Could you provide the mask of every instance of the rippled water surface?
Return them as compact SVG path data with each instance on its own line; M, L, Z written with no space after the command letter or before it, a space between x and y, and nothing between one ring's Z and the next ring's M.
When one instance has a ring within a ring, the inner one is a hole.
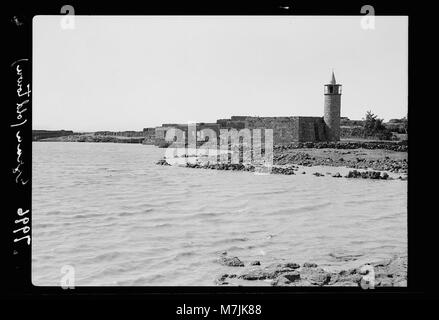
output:
M137 285L141 286L174 285L214 285L214 279L228 268L215 262L223 250L245 261L260 260L263 264L284 259L300 263L310 261L329 266L344 266L352 259L357 263L407 252L407 183L403 181L382 181L317 177L309 174L288 176L278 175L256 175L252 173L194 169L154 165L165 150L138 144L38 142L33 144L33 171L32 280L35 285L60 285L61 269L64 265L74 266L76 285Z

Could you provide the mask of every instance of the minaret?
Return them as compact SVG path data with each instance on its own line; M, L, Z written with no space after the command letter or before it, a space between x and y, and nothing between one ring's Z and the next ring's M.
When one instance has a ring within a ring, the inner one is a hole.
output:
M340 141L340 121L341 99L341 85L336 83L334 72L332 72L332 78L329 84L324 85L324 121L326 125L326 139L329 141Z

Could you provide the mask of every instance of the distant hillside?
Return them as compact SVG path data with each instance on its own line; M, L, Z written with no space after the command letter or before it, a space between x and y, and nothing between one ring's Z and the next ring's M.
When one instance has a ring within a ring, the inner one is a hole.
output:
M53 138L72 135L75 133L73 131L69 130L32 130L32 141L36 141L48 138Z
M32 137L33 141L56 142L103 142L126 143L144 143L145 138L143 131L123 131L119 132L103 131L84 133L80 133L69 130L58 130L54 131L46 130L33 130Z

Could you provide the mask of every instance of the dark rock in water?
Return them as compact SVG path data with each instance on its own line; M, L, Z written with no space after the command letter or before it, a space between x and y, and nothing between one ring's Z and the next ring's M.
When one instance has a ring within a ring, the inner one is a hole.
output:
M224 274L222 275L217 279L220 281L224 281L229 275L228 274Z
M331 278L331 273L328 272L321 268L306 268L301 271L301 276L305 279L309 281L312 285L321 286L326 285L330 282Z
M407 287L407 256L396 256L393 258L367 264L368 268L361 267L352 269L342 270L338 272L330 272L318 266L314 263L305 262L301 268L297 268L297 264L293 263L283 263L273 264L264 268L257 267L254 269L246 271L238 277L239 279L246 280L264 280L269 279L273 280L271 285L276 286L326 286L349 287L363 287L367 270L373 267L375 276L375 281L374 286L378 287L397 286ZM237 275L222 274L215 282L220 285L226 285L230 283L229 279L236 278Z
M161 159L155 164L159 165L170 166L170 165L165 159Z
M256 280L273 279L277 277L282 274L287 273L294 272L296 268L295 265L297 264L290 264L286 263L288 264L280 264L272 265L262 269L260 268L251 270L241 275L240 278L246 280ZM289 265L294 265L294 268L288 267L286 266Z
M280 167L273 167L271 173L274 174L292 175L294 175L295 168L293 167L282 168Z
M328 284L328 285L335 286L351 286L358 287L362 278L363 277L359 274L358 274L356 269L353 269L349 270L343 270L338 273L331 274L331 278Z
M302 174L306 174L305 170L304 172L303 170Z
M313 263L305 262L303 265L304 268L316 268L317 266L317 264Z
M289 281L293 282L300 279L300 273L296 271L295 272L291 272L283 274L282 276L289 280Z
M219 285L227 285L230 283L225 280L229 279L232 279L237 277L237 275L235 274L222 274L222 275L218 277L215 281L216 284Z
M300 281L300 273L296 271L292 272L283 274L274 280L271 285L274 286L284 286L295 285L293 284Z
M341 178L342 177L340 173L338 172L334 174L333 173L332 177Z
M314 172L316 173L314 173L312 174L318 177L323 176L325 175L318 172Z
M224 274L222 275L215 280L215 283L218 285L225 285L229 283L225 281L229 276L228 274Z
M261 264L260 261L253 261L249 264L253 266L256 265L260 265Z
M239 278L246 280L261 280L273 278L275 277L275 274L266 270L258 269L256 270L252 270L239 276Z
M223 265L228 266L232 266L237 267L235 266L242 267L244 266L244 263L237 257L228 257L222 256L224 257L220 257L219 262L220 263Z
M283 264L278 264L277 267L280 268L288 268L295 269L300 268L300 265L296 263L281 263Z
M348 176L347 174L346 178L354 178L373 179L378 179L389 180L389 175L385 172L381 174L379 171L362 171L362 172L355 170L351 171L349 171Z
M289 286L291 283L291 281L284 277L280 277L278 278L273 280L271 284L273 286Z

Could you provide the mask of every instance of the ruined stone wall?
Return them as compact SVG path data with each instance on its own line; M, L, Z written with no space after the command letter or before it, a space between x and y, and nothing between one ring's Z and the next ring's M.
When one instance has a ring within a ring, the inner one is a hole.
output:
M326 136L325 125L324 121L322 117L299 117L299 137L298 141L303 142L308 142L325 141L327 140Z
M322 117L241 117L243 116L235 117L235 116L230 119L221 119L216 122L220 124L221 128L234 128L239 130L243 128L256 129L273 129L273 144L287 144L293 142L306 142L327 141L326 137L325 124Z
M166 134L169 129L174 128L181 130L184 137L185 145L189 142L188 132L189 128L187 124L164 124L160 127L155 128L154 136L154 140L155 140L154 144L160 146L165 146L171 142L166 141ZM197 140L201 139L200 131L204 129L209 129L213 130L216 134L219 139L220 131L220 125L217 123L196 123L197 136ZM196 142L201 142L200 140ZM195 138L194 136L191 138Z
M288 144L292 142L309 142L328 141L326 125L323 117L254 117L234 116L229 119L220 119L215 123L197 123L197 131L207 128L214 130L219 140L221 129L235 129L240 130L245 128L252 129L261 129L262 140L264 140L264 129L273 129L273 145L284 144ZM186 143L188 142L187 135L188 128L187 125L177 124L168 124L155 129L155 145L162 145L166 144L165 138L167 130L173 127L181 129L184 133L186 137ZM197 133L197 140L202 140L201 136Z
M247 121L247 128L254 129L273 129L273 144L283 144L290 143L293 141L298 141L299 137L299 117L248 117L246 121Z
M219 119L221 120L217 120L217 124L218 124L220 129L232 128L237 129L239 130L247 127L247 123L246 119L233 120L231 119Z
M144 128L143 131L144 139L143 144L154 144L155 142L155 128Z
M166 144L166 143L165 139L167 130L171 129L170 128L170 127L161 126L163 127L156 127L155 130L155 139L154 144L157 146L162 146Z

